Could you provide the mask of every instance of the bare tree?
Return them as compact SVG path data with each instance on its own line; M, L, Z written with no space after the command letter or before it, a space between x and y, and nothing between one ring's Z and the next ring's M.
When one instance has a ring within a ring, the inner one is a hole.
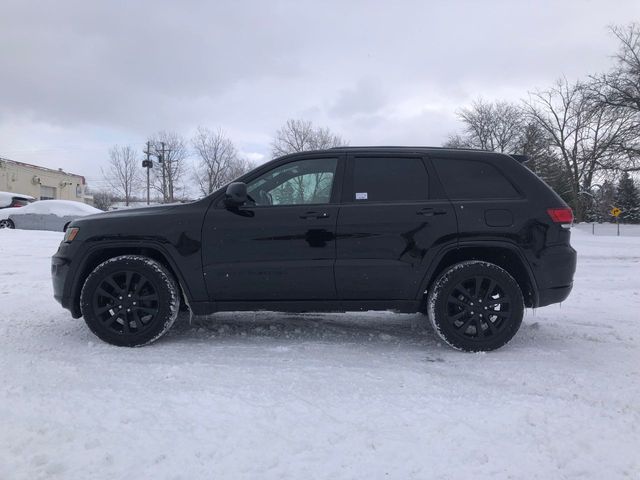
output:
M153 188L161 193L164 202L173 202L183 186L182 181L185 173L186 165L186 161L189 153L186 140L180 135L174 132L161 131L149 139L152 151L155 151L158 157L159 167L152 170L153 174ZM163 144L165 149L164 154L161 153Z
M140 185L140 180L138 166L137 150L130 146L124 146L114 145L109 152L109 163L106 171L102 169L102 175L110 186L115 192L123 197L127 206Z
M328 128L316 127L309 121L298 119L289 119L276 133L272 143L272 155L276 157L292 153L313 150L326 149L349 144L340 136L331 132Z
M628 162L624 167L625 170L640 170L640 24L632 23L623 27L611 27L610 30L619 42L619 48L617 53L614 57L615 63L612 69L607 73L592 77L591 92L598 100L606 105L619 111L632 111L636 128L636 134L626 140L628 141L619 145L620 153L627 155Z
M240 158L233 143L221 129L214 131L200 126L191 141L194 150L198 158L193 176L202 194L208 195L243 174L251 168L247 160Z
M464 137L456 136L449 139L449 144L505 153L514 153L520 140L523 123L523 113L521 107L508 102L487 102L479 99L472 103L472 107L461 109L457 115L464 124Z
M108 191L104 190L100 190L92 193L93 199L93 205L97 208L104 211L110 210L109 209L114 202L114 197L112 193Z
M615 170L621 167L620 147L635 135L633 117L629 112L596 101L591 94L591 86L580 82L570 83L564 79L559 81L549 90L533 92L525 105L530 121L538 126L549 136L553 153L557 156L570 183L572 204L579 222L583 217L584 211L581 193L590 191L595 174L605 170Z

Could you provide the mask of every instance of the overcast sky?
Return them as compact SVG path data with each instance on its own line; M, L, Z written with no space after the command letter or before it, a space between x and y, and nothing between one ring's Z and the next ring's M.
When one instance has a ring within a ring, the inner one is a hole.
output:
M268 159L272 134L288 118L305 118L342 134L352 145L371 144L439 145L460 127L454 112L476 98L517 100L533 89L546 87L562 74L572 80L609 68L616 45L606 26L640 20L640 1L496 1L285 1L54 1L0 0L0 156L83 174L96 184L110 144L131 144L141 149L148 135L165 128L190 136L198 125L223 128L246 156L255 160Z

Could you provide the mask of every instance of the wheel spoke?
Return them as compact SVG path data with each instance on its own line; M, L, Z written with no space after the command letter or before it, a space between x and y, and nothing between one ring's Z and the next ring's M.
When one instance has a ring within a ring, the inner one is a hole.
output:
M144 276L140 275L139 274L139 279L135 289L134 291L134 295L139 295L139 294L144 286L148 283L148 281Z
M151 294L140 296L139 295L138 300L143 301L147 301L158 300L158 298L157 294L153 293Z
M468 304L459 300L459 299L451 295L448 300L449 303L452 304L463 307L464 309L468 308Z
M477 336L480 337L484 337L484 332L482 328L482 321L478 316L477 318L476 316L475 321Z
M107 318L104 322L105 323L107 327L111 327L117 320L119 318L120 310L119 310L115 312L114 313L114 314Z
M157 313L157 309L155 308L151 308L139 306L134 306L133 309L149 313L149 314L154 315Z
M97 293L100 295L107 297L112 300L117 301L117 298L112 294L105 290L104 288L100 287L97 289Z
M125 271L125 285L123 291L125 294L130 293L130 291L131 281L133 276L133 272L129 271Z
M474 277L474 291L475 297L479 297L481 284L482 284L483 278L481 277L476 277L478 276Z
M496 282L495 281L491 279L488 287L482 299L485 302L489 300L496 286Z
M454 291L456 290L458 291L469 300L473 298L473 296L469 290L461 284L460 284L455 287Z
M105 305L107 306L100 307L95 311L96 315L101 315L106 312L115 308L114 307L113 305Z
M510 303L509 299L510 298L505 296L497 299L494 299L490 301L485 304L486 307L495 307L495 306L508 304Z
M491 332L491 334L496 334L497 330L495 325L493 323L489 318L486 318L485 321L488 326L488 327Z
M474 319L473 315L471 318L470 316L460 328L459 326L459 330L464 334L467 329L471 323Z
M114 280L111 276L110 276L105 279L105 283L106 283L111 286L114 290L114 291L118 293L122 293L122 289Z

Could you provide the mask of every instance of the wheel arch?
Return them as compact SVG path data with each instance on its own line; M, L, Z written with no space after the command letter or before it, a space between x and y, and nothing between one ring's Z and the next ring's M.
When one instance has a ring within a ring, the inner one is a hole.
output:
M120 245L121 246L97 247L89 251L79 268L72 287L71 297L72 299L72 315L77 318L81 317L80 302L80 293L87 277L96 267L108 259L123 255L138 255L150 258L158 262L165 267L174 278L180 287L181 302L188 305L191 299L188 287L182 274L167 252L163 250L161 246L152 246Z
M426 275L418 295L423 295L421 308L425 307L426 298L424 294L443 271L450 266L464 261L475 260L484 261L495 264L507 271L516 281L521 289L526 307L534 307L538 302L537 286L533 275L526 259L518 252L516 247L505 242L486 242L486 244L462 245L446 250L434 264L435 265Z

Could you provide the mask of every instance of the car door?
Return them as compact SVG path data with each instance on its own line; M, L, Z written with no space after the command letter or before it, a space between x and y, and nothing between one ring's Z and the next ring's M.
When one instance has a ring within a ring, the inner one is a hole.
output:
M238 208L226 208L222 200L210 208L205 219L203 234L203 266L208 292L213 301L236 301L336 299L334 268L336 247L335 234L338 213L342 171L344 167L343 155L309 155L280 162L270 169L247 181L247 191L252 201Z
M346 300L366 299L389 300L404 300L416 298L427 268L443 242L454 238L457 227L454 211L450 203L444 196L438 183L429 174L431 167L428 161L416 155L385 154L381 155L354 154L348 156L341 208L337 228L337 253L335 271L338 298Z

